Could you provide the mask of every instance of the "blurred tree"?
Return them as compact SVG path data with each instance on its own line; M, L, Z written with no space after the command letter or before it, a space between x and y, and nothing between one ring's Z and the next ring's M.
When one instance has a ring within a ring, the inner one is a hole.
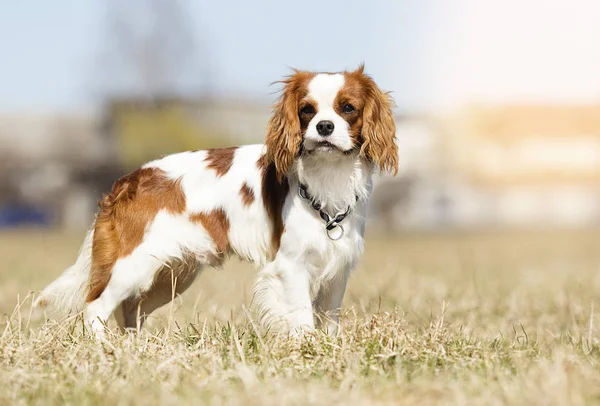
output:
M203 130L195 112L200 106L198 95L209 91L209 68L206 57L200 59L201 47L187 8L191 3L185 0L107 0L106 5L106 43L98 66L102 69L101 94L105 104L106 116L105 131L114 144L119 161L129 169L158 156L183 150L198 149L219 146L220 134L211 134Z
M105 41L98 66L104 77L100 84L109 95L122 94L134 94L139 97L179 96L206 92L210 82L206 51L198 40L200 34L194 31L198 26L192 23L188 9L189 2L182 0L107 0L105 22L106 32Z

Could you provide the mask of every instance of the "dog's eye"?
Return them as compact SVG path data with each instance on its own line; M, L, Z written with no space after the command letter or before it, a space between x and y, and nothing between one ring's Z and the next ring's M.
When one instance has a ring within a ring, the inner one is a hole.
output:
M305 105L301 110L301 114L308 115L310 115L315 114L315 110L313 106L309 105Z
M355 107L350 104L345 104L343 107L343 112L346 113L351 113L355 111Z

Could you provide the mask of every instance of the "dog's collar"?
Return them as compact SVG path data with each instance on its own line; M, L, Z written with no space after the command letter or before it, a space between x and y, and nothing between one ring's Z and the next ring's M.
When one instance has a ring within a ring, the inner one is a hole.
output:
M339 212L333 217L332 217L322 209L322 205L314 199L314 197L309 194L307 186L299 181L298 186L298 192L299 196L308 201L313 209L318 212L319 215L325 223L325 228L327 236L332 240L339 240L344 234L344 229L340 223L347 217L351 210L351 206L348 206L344 212ZM339 229L338 233L333 233L333 230ZM355 195L358 202L359 196Z

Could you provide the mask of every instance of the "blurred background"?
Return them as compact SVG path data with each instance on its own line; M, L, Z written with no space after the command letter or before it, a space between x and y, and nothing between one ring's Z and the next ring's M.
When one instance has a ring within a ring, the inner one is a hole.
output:
M378 179L371 212L372 228L392 233L414 230L551 227L594 227L600 224L600 4L597 0L481 1L476 0L376 1L278 1L108 0L0 1L0 228L10 229L28 226L79 230L89 226L98 200L117 177L158 156L182 150L261 142L277 87L269 84L290 72L290 68L327 71L352 70L362 62L381 87L394 93L402 168L399 177Z

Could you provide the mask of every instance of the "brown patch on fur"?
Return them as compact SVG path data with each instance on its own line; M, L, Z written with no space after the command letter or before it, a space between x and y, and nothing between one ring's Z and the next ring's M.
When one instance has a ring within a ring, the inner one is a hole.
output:
M229 147L227 148L221 148L211 149L207 150L207 153L205 159L207 163L207 167L216 171L217 177L220 177L226 174L230 169L232 165L234 157L235 151L238 147Z
M92 252L92 264L90 273L89 290L86 301L90 302L98 298L104 290L110 279L113 266L119 258L127 256L142 242L146 228L160 210L165 210L172 214L182 213L186 206L186 199L179 180L169 179L162 170L154 168L144 168L135 171L121 178L114 183L111 192L103 197L99 202L100 209L95 222Z
M190 221L200 223L205 228L215 244L215 249L219 257L222 258L230 252L230 245L228 237L228 234L230 226L226 213L222 208L218 208L206 213L203 212L194 214L190 216Z
M344 73L345 79L344 85L339 91L334 102L334 109L336 113L346 120L349 126L349 131L355 148L359 151L364 141L362 136L363 120L363 112L367 98L367 90L361 79L361 75L354 72L350 73ZM344 107L348 104L354 107L354 111L350 112L344 112Z
M274 165L277 178L281 181L287 174L291 166L301 150L304 129L308 121L300 118L304 100L308 92L308 84L316 74L314 73L295 70L294 74L281 81L284 86L281 96L278 101L273 107L273 113L267 125L267 134L265 142L267 149L265 157L266 163Z
M245 182L244 182L241 187L240 192L239 192L242 199L243 205L246 207L250 206L254 201L255 199L254 192L250 186Z
M345 84L336 97L334 108L338 114L348 122L350 127L350 132L356 148L360 148L360 153L367 159L379 166L380 170L396 174L398 170L398 153L395 141L396 133L396 128L392 110L394 103L389 94L381 91L372 78L364 73L364 66L361 65L355 72L344 72ZM342 108L347 104L351 104L355 110L350 113L345 113Z
M264 206L272 225L271 246L271 254L273 258L279 249L282 235L284 231L284 223L282 213L285 200L289 192L289 186L287 178L279 179L275 164L273 163L268 163L265 156L261 156L257 162L257 167L261 170L262 178L262 187L261 193Z

